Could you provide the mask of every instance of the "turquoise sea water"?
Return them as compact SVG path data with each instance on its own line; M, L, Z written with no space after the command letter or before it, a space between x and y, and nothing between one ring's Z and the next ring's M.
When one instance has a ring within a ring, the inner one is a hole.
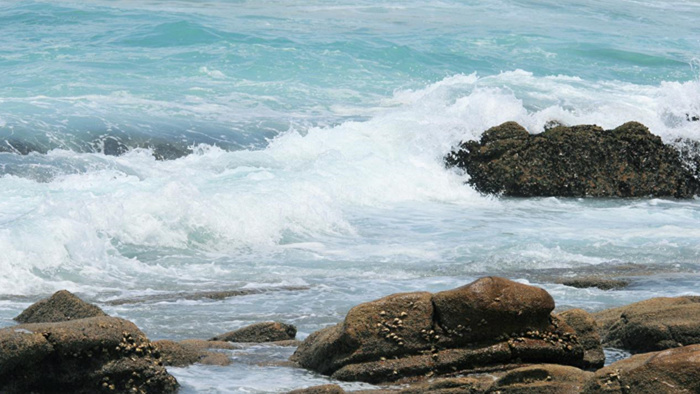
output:
M340 320L352 305L395 292L421 290L439 291L468 283L480 275L496 274L542 286L553 294L559 308L575 306L596 310L661 295L696 294L700 264L700 201L689 200L504 199L482 196L464 184L467 176L444 168L441 157L462 140L478 138L486 128L514 119L536 134L551 120L567 124L594 123L610 129L630 120L639 120L667 142L700 140L700 78L700 3L689 1L304 1L0 1L0 325L12 324L11 318L35 300L65 287L102 306L110 313L133 320L153 339L205 338L258 321L281 320L299 325L300 337ZM277 392L325 382L319 375L269 364L287 358L292 349L260 346L231 353L235 363L225 368L199 366L173 370L187 392ZM580 290L552 283L555 277L585 274L621 275L632 279L632 286L622 291ZM262 288L261 293L218 301L189 300L179 292ZM111 300L140 297L136 303L110 305Z

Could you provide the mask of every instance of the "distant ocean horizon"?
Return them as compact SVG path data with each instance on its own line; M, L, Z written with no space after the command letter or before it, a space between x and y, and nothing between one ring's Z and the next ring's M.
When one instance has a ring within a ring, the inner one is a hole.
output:
M12 318L35 300L67 288L113 315L130 319L152 339L208 338L255 322L277 320L298 325L300 337L341 320L351 306L396 292L445 290L463 285L483 275L498 275L545 288L554 296L558 308L579 307L593 311L657 296L700 295L700 200L628 199L503 198L481 195L466 184L469 175L444 167L443 157L462 141L478 139L485 129L514 120L536 135L549 123L596 124L609 130L631 120L641 122L666 143L679 146L700 141L700 19L700 3L688 1L401 1L106 1L0 1L0 327L13 324ZM202 366L169 369L183 385L183 392L278 392L328 382L328 378L293 368L257 365L286 359L294 349L261 346L230 352L235 362L225 369ZM576 289L552 282L551 278L587 274L629 278L631 285L623 290ZM183 299L178 293L257 288L255 294L215 301ZM139 302L109 303L130 298Z

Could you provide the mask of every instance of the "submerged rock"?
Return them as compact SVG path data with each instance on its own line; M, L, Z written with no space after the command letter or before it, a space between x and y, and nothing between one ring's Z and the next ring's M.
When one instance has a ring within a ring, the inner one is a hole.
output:
M684 347L657 352L635 355L627 359L616 362L596 372L593 379L589 380L582 393L587 394L607 393L614 394L620 393L653 394L700 393L700 345L693 345Z
M564 285L577 288L596 288L604 290L622 289L629 286L630 282L625 280L615 279L610 279L598 277L578 277L576 278L570 278L562 279L558 282Z
M412 376L430 376L511 364L544 362L579 366L584 364L584 350L572 328L551 314L555 302L545 290L496 277L486 277L460 288L435 294L424 292L395 294L381 299L356 306L349 311L343 323L312 333L290 358L302 366L341 380L352 381L356 380L374 383L393 381Z
M295 339L297 330L295 326L279 322L261 322L233 331L219 335L211 339L211 341L247 342L271 342L292 340Z
M538 135L531 135L521 126L514 122L508 122L484 132L480 141L467 141L445 157L447 165L462 168L470 175L469 184L484 193L527 197L538 196L587 197L663 197L692 198L700 189L700 183L682 162L676 149L663 143L659 137L652 134L644 125L634 122L626 123L613 130L604 130L598 126L586 125L568 127L562 126L554 127Z
M132 323L122 319L109 317L95 317L64 322L27 324L0 329L0 393L53 392L88 393L104 392L121 393L139 392L154 393L171 393L177 391L178 383L162 366L158 353L143 333Z
M108 316L99 307L85 302L65 289L57 292L48 298L37 302L26 309L13 319L21 323L41 323L58 322L100 316Z
M625 349L634 353L660 350L692 344L700 344L700 296L686 296L673 298L655 298L616 308L605 310L594 314L599 326L602 341L605 346Z

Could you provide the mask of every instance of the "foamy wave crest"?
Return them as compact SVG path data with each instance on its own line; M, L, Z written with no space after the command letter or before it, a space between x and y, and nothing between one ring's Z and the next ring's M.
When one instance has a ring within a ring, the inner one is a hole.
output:
M583 124L597 124L605 128L613 128L629 121L638 121L648 126L651 131L669 142L679 138L700 139L700 121L693 121L693 117L700 118L700 80L681 82L662 82L657 86L635 84L617 81L590 81L563 75L539 77L530 72L518 70L480 78L476 74L452 76L418 91L400 91L385 103L396 105L435 105L435 116L456 116L463 121L461 127L468 131L464 138L477 138L480 133L488 128L509 120L517 121L534 133L542 132L549 121L557 121L568 125Z
M486 128L515 119L533 132L540 132L551 119L568 124L593 123L612 128L628 120L639 120L666 139L685 137L697 139L700 122L683 121L684 114L696 112L700 86L697 81L646 86L617 82L593 83L566 76L538 77L522 70L492 76L456 75L421 89L399 91L371 111L376 114L366 122L349 121L333 127L294 128L270 141L266 149L230 151L208 146L195 147L194 153L176 160L156 161L148 150L138 148L118 157L54 150L45 155L32 154L9 162L0 181L0 243L4 275L0 279L0 289L7 294L28 294L64 288L86 291L151 287L244 280L255 272L255 280L275 280L292 269L254 263L258 261L373 261L466 260L458 246L459 240L426 242L420 231L459 238L459 226L442 231L439 226L450 221L457 209L488 210L494 218L510 209L501 201L484 197L464 185L465 175L444 168L443 156L462 140L478 138ZM415 215L406 215L406 209L427 212L436 219L415 224ZM588 257L565 250L560 254L574 261L587 261ZM498 261L497 252L488 251L489 261ZM415 243L402 245L402 241L415 236ZM312 266L303 272L319 272ZM384 219L372 221L375 215Z

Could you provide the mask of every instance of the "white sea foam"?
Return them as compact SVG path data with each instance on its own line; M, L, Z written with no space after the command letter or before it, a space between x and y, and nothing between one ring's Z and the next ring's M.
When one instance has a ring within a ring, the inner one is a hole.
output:
M405 278L420 272L481 272L496 269L562 267L625 260L623 255L640 246L646 250L633 258L648 261L657 257L647 250L663 250L669 258L683 261L698 250L690 241L697 232L691 221L698 216L696 202L676 203L658 210L655 200L641 205L615 204L599 207L575 200L500 200L482 196L463 184L467 177L443 167L443 156L462 140L478 138L482 131L507 120L519 121L532 132L541 132L546 122L554 119L568 124L596 123L609 129L631 119L640 120L665 139L697 136L699 122L669 122L669 110L678 116L695 110L691 99L698 89L698 82L664 83L656 87L613 82L595 84L569 76L538 77L520 70L492 76L455 75L419 90L400 90L373 110L377 113L368 121L348 121L332 127L294 128L270 141L265 149L228 152L212 146L197 146L194 153L178 160L156 161L148 150L137 149L117 158L59 150L23 158L16 173L30 178L40 168L51 169L47 184L16 176L0 177L0 241L6 275L0 279L4 293L27 294L65 288L93 292L103 289L154 287L166 289L185 277L192 283L223 281L245 276L245 261L334 261L333 265L288 268L263 263L263 277L275 282L281 273L337 275L336 264L353 263L341 271L362 277L366 274ZM391 272L366 271L373 261L398 268ZM437 265L420 267L420 262L433 262Z

